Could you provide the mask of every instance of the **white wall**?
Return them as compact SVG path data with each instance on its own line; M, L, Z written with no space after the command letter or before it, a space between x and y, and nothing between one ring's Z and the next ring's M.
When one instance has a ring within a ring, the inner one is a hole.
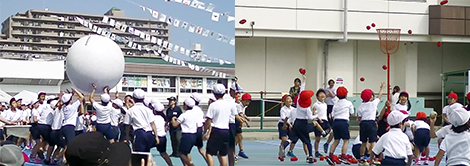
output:
M17 78L40 79L57 79L61 80L64 79L64 61L32 61L16 60L0 59L0 75L4 78Z

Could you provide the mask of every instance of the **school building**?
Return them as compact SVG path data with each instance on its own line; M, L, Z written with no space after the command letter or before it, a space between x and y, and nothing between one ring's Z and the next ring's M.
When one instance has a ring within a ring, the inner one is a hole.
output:
M470 10L470 1L462 0L453 0L441 6L438 0L300 0L293 1L277 0L266 1L257 0L236 0L236 75L246 91L257 92L261 91L277 93L288 93L289 89L293 84L295 78L301 78L298 68L306 68L307 84L305 88L315 90L326 86L327 80L332 79L337 81L336 87L345 86L349 91L348 96L359 96L363 89L369 88L377 93L381 82L386 82L387 72L382 67L387 64L387 56L381 50L376 29L383 28L401 28L401 33L398 51L390 56L391 82L391 88L396 85L409 93L411 98L424 97L426 106L440 112L443 87L443 73L470 69ZM447 87L445 94L452 90L458 92L462 103L466 89Z

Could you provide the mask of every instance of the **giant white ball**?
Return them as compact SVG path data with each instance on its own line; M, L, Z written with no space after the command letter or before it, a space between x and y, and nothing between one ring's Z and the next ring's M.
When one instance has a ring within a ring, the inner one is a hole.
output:
M80 38L69 49L66 59L66 72L71 83L77 88L82 91L90 93L92 90L92 84L96 83L98 86L96 91L100 94L105 86L109 86L110 89L116 86L123 76L125 66L125 62L123 54L119 46L113 41L105 37L96 35L89 35Z

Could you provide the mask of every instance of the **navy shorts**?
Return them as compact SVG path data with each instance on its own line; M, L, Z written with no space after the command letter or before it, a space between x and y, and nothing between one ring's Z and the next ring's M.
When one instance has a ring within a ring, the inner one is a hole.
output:
M156 145L156 142L155 137L152 133L152 131L144 131L143 129L139 129L134 131L135 136L135 140L134 142L135 146L135 150L133 151L140 152L150 152L150 149Z
M362 144L355 144L357 145L353 145L352 150L353 155L356 159L360 159L360 148ZM369 156L369 153L366 147L365 151L364 156Z
M314 124L312 123L308 123L307 126L308 133L314 132L316 130Z
M424 151L424 148L429 146L430 140L430 130L426 129L418 129L415 131L414 138L414 144L419 148L420 152Z
M84 133L84 130L76 130L75 132L75 136L77 136Z
M53 146L57 145L57 146L62 148L65 147L65 139L64 141L63 136L61 130L52 130L50 133L50 137L49 146Z
M374 120L364 120L360 122L360 141L364 143L365 142L367 142L372 143L377 141L377 128L376 124Z
M198 127L196 135L196 139L195 146L199 147L197 148L202 148L203 146L203 131L202 127Z
M42 124L38 124L37 129L40 135L43 139L45 141L49 143L50 143L51 139L50 140L51 132L51 127L50 125Z
M97 125L96 123L96 131L101 133L102 134L109 140L114 139L114 133L111 127L110 123L102 124L98 123Z
M333 106L335 105L327 105L327 118L330 126L333 126L333 120L334 119L330 118L331 117L331 113L333 109Z
M292 133L293 137L297 137L299 139L305 144L309 144L311 143L308 130L305 126L307 126L308 121L305 119L296 119L293 126Z
M238 134L242 133L241 124L241 122L237 120L235 120L236 130L236 134Z
M406 166L406 164L405 159L397 159L385 156L381 163L381 165L397 165Z
M284 123L283 122L279 122L278 125L279 139L282 139L282 137L287 137L289 135L289 131L290 131L288 127L287 127L285 131L283 128Z
M334 138L335 140L342 139L350 139L349 124L347 120L339 119L335 119L332 126L333 130Z
M225 129L220 129L213 127L212 128L212 129L209 140L207 141L206 152L211 155L219 155L223 156L227 155L228 150L229 136L230 138L229 130Z
M235 144L236 130L239 127L235 125L237 124L229 124L229 131L230 131L229 135L230 133L229 137L230 135L229 140L229 148L235 148Z
M68 145L75 137L75 126L71 125L64 125L66 126L62 126L61 130L62 134L65 138L65 145Z
M181 139L179 147L179 153L182 154L186 155L190 153L192 148L195 144L197 135L196 133L182 133Z
M331 128L328 121L327 120L323 120L322 118L323 123L320 123L317 121L320 125L324 131L325 131ZM314 127L315 136L317 137L322 136L322 134L319 130Z
M30 130L31 136L33 140L37 140L40 139L41 135L39 133L38 129L38 125L37 123L33 123L32 125L31 123L31 127Z
M128 125L127 125L123 123L119 124L120 133L119 137L119 141L122 142L126 139L126 126L130 126ZM128 141L133 142L134 138L134 131L131 125L130 127L129 134L129 138L130 140Z
M0 129L0 141L6 140L5 139L5 133L3 129Z
M161 153L165 153L166 151L167 144L167 140L165 136L161 137L159 135L158 139L159 137L159 144L156 145L157 151Z
M113 134L112 139L117 140L118 140L120 133L119 127L117 126L111 126L111 129Z

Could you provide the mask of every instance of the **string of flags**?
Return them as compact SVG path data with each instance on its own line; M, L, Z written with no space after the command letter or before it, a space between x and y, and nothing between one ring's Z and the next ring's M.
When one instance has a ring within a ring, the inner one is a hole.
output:
M156 55L160 57L167 62L177 65L190 68L191 70L201 72L212 73L212 75L217 77L226 78L228 74L221 72L208 68L199 66L170 56L162 52L164 46L159 46L158 50L152 49L133 42L126 38L112 33L106 28L102 28L97 26L92 23L81 18L76 16L76 20L83 26L88 28L95 33L111 39L112 40L119 43L125 44L125 46L134 49L142 50L143 49L148 52L152 52ZM121 24L114 20L115 21L111 21L106 22L110 25L113 22L112 26L118 30L125 31L130 28L134 29L133 28L124 24ZM140 33L132 33L142 38L142 35L146 40L148 35L140 31L136 31ZM154 40L159 41L163 44L163 39L152 36L150 38L153 42ZM184 52L189 54L190 50L184 49ZM165 41L168 46L170 42ZM182 53L182 48L178 47ZM230 62L226 64L232 64ZM226 63L224 60L224 64ZM179 49L174 49L177 50Z
M208 37L213 38L220 42L227 43L233 46L235 45L235 38L230 36L225 35L209 29L184 21L163 13L159 12L158 11L142 5L136 4L137 5L144 11L148 10L152 17L162 22L166 22L169 25L173 26L177 28L187 29L189 33L194 33L202 35L204 37ZM219 17L220 14L213 14L212 19L218 21ZM196 1L198 0L193 0Z
M234 16L230 16L228 12L220 13L222 12L216 12L214 11L215 7L215 5L211 3L207 4L207 5L203 2L196 0L190 1L192 0L166 0L164 1L170 2L170 1L187 6L190 6L197 9L211 13L212 13L211 19L214 21L218 22L220 19L220 17L225 16L227 17L227 22L230 22L235 20L235 18Z
M168 49L180 54L188 56L199 61L210 63L214 62L219 62L220 65L229 64L233 64L233 62L227 61L222 59L210 57L207 55L200 52L193 51L188 48L185 48L176 44L172 43L167 40L157 37L153 36L133 27L126 25L125 24L115 20L106 16L103 16L102 22L111 26L118 30L136 35L143 39L159 46L159 54L164 49ZM141 50L141 46L131 41L128 44L129 47L135 47Z

